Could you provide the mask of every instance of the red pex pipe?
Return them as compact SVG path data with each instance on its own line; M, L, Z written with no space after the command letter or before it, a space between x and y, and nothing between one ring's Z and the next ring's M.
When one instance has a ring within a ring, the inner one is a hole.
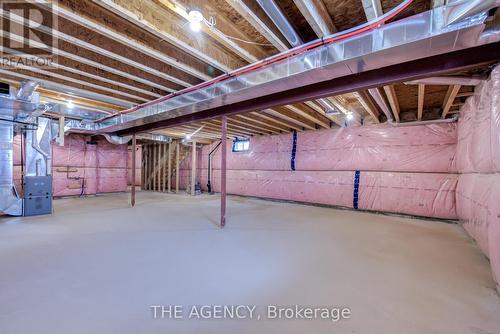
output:
M122 114L131 113L147 106L161 102L190 92L228 79L252 71L256 70L268 65L274 64L302 52L309 51L318 47L331 44L352 37L356 36L367 31L372 30L390 20L407 8L415 0L407 0L390 12L383 16L378 20L361 25L358 29L350 30L340 34L335 34L328 38L317 40L268 58L258 62L222 75L213 79L201 83L181 90L168 95L145 103L132 108L111 114L99 120L100 121Z

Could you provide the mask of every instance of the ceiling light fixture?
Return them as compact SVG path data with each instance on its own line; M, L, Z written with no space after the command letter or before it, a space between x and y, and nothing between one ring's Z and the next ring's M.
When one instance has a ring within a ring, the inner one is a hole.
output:
M188 18L190 29L195 32L199 32L201 29L202 25L201 25L204 20L203 14L200 11L196 10L191 10L188 14Z
M73 109L74 107L73 101L72 100L68 100L67 102L67 106L69 109Z
M352 120L354 117L353 113L352 112L348 112L346 115L346 119L348 120Z

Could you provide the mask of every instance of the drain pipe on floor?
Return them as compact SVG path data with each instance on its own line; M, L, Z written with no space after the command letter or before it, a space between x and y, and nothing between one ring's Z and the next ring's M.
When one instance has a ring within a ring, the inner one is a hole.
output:
M215 148L210 151L208 158L208 179L207 186L208 192L209 194L213 194L211 182L211 163L213 155L218 148L219 148L222 143L222 139L215 147Z

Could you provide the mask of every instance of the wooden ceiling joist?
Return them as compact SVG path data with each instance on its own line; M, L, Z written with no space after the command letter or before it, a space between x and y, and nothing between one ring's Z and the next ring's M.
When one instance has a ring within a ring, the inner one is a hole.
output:
M457 94L461 87L461 85L453 85L449 87L444 100L443 103L443 111L441 117L445 119L447 115L457 95Z
M152 1L145 1L137 2L126 0L95 0L95 2L126 20L136 25L141 27L150 33L187 52L210 65L224 72L228 72L230 69L242 66L244 64L226 56L226 52L218 46L211 43L206 43L203 39L193 38L191 34L184 29L179 29L182 25L182 23L175 14L168 11L162 10L160 5Z
M79 96L79 97L95 99L95 100L109 103L118 105L122 107L129 108L133 107L135 104L127 100L122 99L111 96L93 92L83 89L59 83L31 75L24 74L17 71L12 71L0 69L0 74L2 74L9 78L9 76L18 79L24 79L33 80L41 83L43 88L55 91L68 93L69 92L73 93Z
M322 0L294 0L294 2L297 7L311 27L318 36L321 37L335 33L337 30L327 10L325 5Z
M298 115L324 128L330 128L330 127L329 123L323 120L322 120L317 116L316 115L317 113L310 110L305 109L303 106L293 105L287 105L286 107Z
M306 129L313 130L315 129L314 125L309 122L302 120L289 110L288 109L280 108L276 108L276 110L272 109L267 109L263 111L264 113L286 120L286 121L297 125L301 127Z
M380 0L362 0L363 9L365 13L368 22L369 21L373 20L383 15L382 5Z
M303 127L299 126L290 121L286 121L287 117L269 116L275 113L279 113L276 111L271 109L267 109L272 112L270 114L266 114L265 111L259 112L250 112L249 114L255 117L261 118L266 121L278 124L288 128L292 130L301 131L303 130Z
M59 1L57 12L60 15L76 24L81 25L97 33L119 42L127 47L142 53L176 68L202 80L208 80L212 78L203 72L176 59L171 57L164 53L154 49L128 36L126 36L103 25L97 23L90 19L88 19L80 13L75 13L61 5L61 1ZM180 81L176 83L182 84Z
M322 109L322 107L321 107L314 102L312 101L308 101L304 103L307 105L307 106L331 121L341 126L342 124L340 120L339 120L337 116L328 114L327 112Z
M284 131L279 128L278 129L274 128L276 127L270 126L264 122L260 123L255 121L248 117L246 117L242 115L236 115L231 117L232 121L241 124L245 125L250 126L253 128L261 128L262 130L272 134L278 134L284 132Z
M417 119L422 121L424 103L425 91L425 85L423 84L419 84L418 87L418 98L417 115Z
M266 120L262 118L257 115L243 114L242 114L234 116L236 117L252 124L258 124L267 128L275 129L279 132L290 132L290 128L284 127L286 126L277 125L275 124L280 124L272 121Z
M247 0L225 0L231 6L263 36L281 52L286 50L289 48L288 44L285 40L281 35L271 28L270 24L266 24L263 18L256 14L256 8L255 4Z
M242 58L251 63L267 57L269 55L256 45L247 43L244 47L237 43L236 39L245 40L251 40L251 38L243 33L238 29L227 19L222 15L217 17L216 24L213 28L202 24L202 31L216 40ZM180 0L157 0L167 8L181 16L187 21L189 19L187 10ZM206 14L215 12L216 10L210 6L208 2L204 0L191 0L189 4Z
M19 16L15 14L10 13L9 17L11 21L21 24L41 32L53 34L52 36L61 40L101 55L102 56L110 58L122 63L135 67L143 71L185 87L191 86L191 84L184 80L179 79L177 75L175 76L165 73L157 69L147 66L142 63L133 60L113 52L70 35L37 23L31 20ZM72 29L60 24L60 28L63 27L68 30Z
M384 86L384 90L386 94L388 100L391 107L392 112L396 122L400 122L400 116L399 118L400 111L399 104L395 90L393 85L388 85L390 86Z
M103 92L112 93L116 97L129 98L125 100L127 101L135 103L139 101L146 102L150 100L149 98L145 98L138 94L133 94L121 91L114 88L109 88L103 85L97 84L82 80L81 76L73 77L67 75L63 73L59 73L52 71L45 70L39 67L27 66L22 65L16 63L13 67L19 70L23 70L27 71L26 73L30 72L42 75L46 77L50 77L59 80L53 80L56 82L72 85L76 84L81 86L86 87L90 90L96 92L102 91ZM19 73L19 71L14 71L14 73Z
M92 68L111 73L114 75L129 79L129 82L133 81L137 82L135 84L139 83L167 92L174 92L175 90L171 88L143 78L136 74L131 72L126 66L123 66L123 70L108 66L96 61L83 57L72 52L68 52L60 48L53 47L53 52L58 56L58 64L54 64L55 67L58 67L66 70L71 67L73 72L77 73L84 72L88 77ZM24 41L29 42L34 47L44 47L41 43L32 39L25 39ZM24 37L10 33L10 39L21 42L22 42ZM6 36L7 32L3 31L0 31L0 36ZM77 67L86 69L86 71L81 71L75 68ZM63 45L59 42L59 47L68 45L67 43ZM100 77L103 77L102 72Z
M362 91L358 92L354 92L353 95L357 98L359 102L363 107L370 115L375 122L376 123L380 123L379 118L379 112L375 105L372 101L371 99L366 92Z

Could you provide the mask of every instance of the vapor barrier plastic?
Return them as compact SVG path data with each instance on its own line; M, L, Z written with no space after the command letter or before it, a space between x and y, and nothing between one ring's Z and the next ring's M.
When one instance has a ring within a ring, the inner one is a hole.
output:
M490 259L491 267L497 283L500 284L500 149L500 67L497 66L492 72L490 79L476 88L475 95L469 98L460 110L461 114L458 124L457 167L460 173L456 194L457 214L467 232L475 239L479 247Z
M381 125L302 132L298 134L295 171L291 171L292 134L250 138L250 150L243 152L231 152L231 140L226 143L228 147L227 166L227 193L348 207L353 208L355 170L360 170L358 205L360 209L452 219L456 218L455 205L455 190L457 179L455 163L456 141L456 124L436 124L407 127L393 127L389 125ZM208 174L208 154L215 144L198 150L197 179L205 188ZM219 191L220 150L213 157L212 183L215 191ZM181 166L180 180L182 189L190 182L191 158L187 157Z
M460 119L458 123L457 166L460 173L489 173L500 172L500 67L496 67L491 74L491 79L477 87L475 96L468 98L465 105L461 109Z
M136 149L135 180L135 185L137 186L141 186L142 160L142 147L137 145ZM131 146L128 150L127 171L127 184L132 186L132 149Z
M500 283L500 178L500 174L460 174L457 190L457 211L458 215L464 222L463 226L467 231L476 241L481 249L489 258L496 281Z
M114 145L104 140L89 143L87 135L72 134L65 137L64 147L53 142L52 148L53 154L52 159L53 193L54 197L89 195L100 193L126 191L127 187L127 145ZM21 190L21 179L22 175L21 166L21 153L20 134L15 137L14 162L14 180L17 190Z
M372 125L360 127L329 129L298 133L297 148L295 163L296 170L356 170L416 172L456 172L455 159L457 138L456 123L406 127L394 127L390 125ZM228 150L227 169L258 170L290 170L292 139L292 134L285 135L270 136L250 138L250 150L245 152L231 152L231 142L227 143ZM207 168L210 147L203 147L200 167ZM214 154L212 167L216 169L220 169L220 150Z

